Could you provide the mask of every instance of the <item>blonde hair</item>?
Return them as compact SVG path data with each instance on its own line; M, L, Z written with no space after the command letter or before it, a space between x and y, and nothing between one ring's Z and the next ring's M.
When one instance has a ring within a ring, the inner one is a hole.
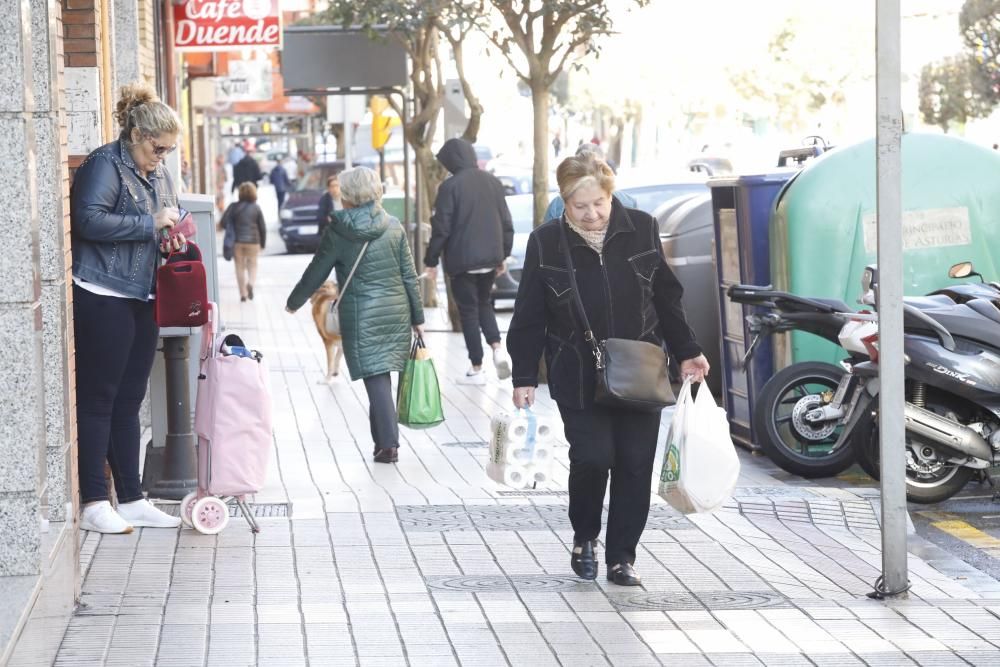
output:
M559 164L556 172L559 191L564 202L568 200L578 189L586 185L593 184L598 185L606 194L611 195L615 187L615 174L607 163L591 154L569 156Z
M369 202L373 202L380 207L383 194L383 189L377 173L369 168L360 166L339 172L338 179L340 184L342 201L346 201L356 206L360 206Z
M257 186L252 182L243 182L238 187L238 197L239 201L252 202L256 202L258 198Z
M155 91L148 83L138 81L122 87L114 115L121 129L121 136L128 142L133 142L132 131L137 130L144 138L153 138L165 134L177 134L181 132L182 126L180 118L174 110L159 99Z

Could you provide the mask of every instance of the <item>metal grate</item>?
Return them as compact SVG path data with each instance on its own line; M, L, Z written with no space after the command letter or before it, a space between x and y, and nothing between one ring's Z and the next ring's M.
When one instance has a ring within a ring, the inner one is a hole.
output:
M251 511L254 518L277 518L290 516L288 503L246 503ZM179 512L180 504L175 502L171 503L167 503L155 502L156 507L165 513L172 516L179 516ZM241 509L233 502L228 503L230 517L243 517Z
M505 491L498 491L496 495L503 497L568 497L568 491L562 490L528 489Z
M443 447L454 447L468 449L486 448L490 444L486 441L480 441L462 441L444 442L439 445Z
M612 592L608 594L610 601L619 611L672 611L709 609L713 611L718 610L741 610L771 608L789 608L793 605L781 594L771 591L749 592L719 591L714 592L680 593L652 593L648 592L630 593L622 593Z

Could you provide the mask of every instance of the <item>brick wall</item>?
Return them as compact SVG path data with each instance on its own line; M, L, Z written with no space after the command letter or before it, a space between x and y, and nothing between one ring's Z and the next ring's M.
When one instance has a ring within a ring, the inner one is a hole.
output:
M139 0L139 14L140 30L139 34L140 46L139 58L142 75L148 82L155 83L156 77L154 18L157 7L153 0Z
M65 56L64 60L67 67L95 67L99 65L100 56L101 14L101 6L99 0L62 0L64 32L63 44Z

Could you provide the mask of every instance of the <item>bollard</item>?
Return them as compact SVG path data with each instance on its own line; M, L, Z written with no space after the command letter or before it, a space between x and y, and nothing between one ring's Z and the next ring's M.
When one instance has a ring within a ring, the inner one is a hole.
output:
M196 440L193 432L191 416L191 399L189 386L188 365L190 336L170 336L162 339L165 368L167 415L167 430L160 474L147 490L150 497L178 500L197 489L197 464L195 444Z

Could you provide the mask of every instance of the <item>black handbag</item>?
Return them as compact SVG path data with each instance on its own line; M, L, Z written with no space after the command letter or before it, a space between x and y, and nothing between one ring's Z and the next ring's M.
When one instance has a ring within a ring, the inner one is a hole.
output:
M599 341L595 338L581 300L565 227L565 220L559 222L567 267L576 305L584 330L584 338L591 347L595 362L596 376L594 402L602 405L654 412L673 404L675 399L668 377L665 351L662 347L648 342L619 338L609 338Z

